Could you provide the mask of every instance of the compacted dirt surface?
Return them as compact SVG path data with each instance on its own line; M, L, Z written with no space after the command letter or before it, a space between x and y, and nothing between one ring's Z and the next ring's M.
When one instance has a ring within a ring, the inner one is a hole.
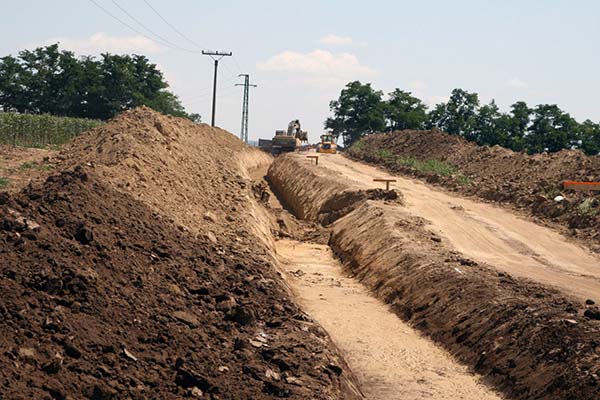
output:
M319 165L309 162L304 155L291 154L276 158L268 172L269 182L287 208L299 217L324 224L331 233L328 243L336 256L341 259L346 276L357 279L404 321L447 350L456 360L467 365L508 398L523 399L594 399L600 397L600 313L593 298L585 299L588 288L573 280L573 289L564 284L573 276L581 278L575 271L587 268L586 274L594 274L593 264L563 265L547 277L558 276L552 285L542 281L536 272L545 258L555 260L568 256L560 246L569 244L560 236L521 219L532 237L517 236L512 227L503 225L503 219L490 220L488 214L508 212L485 205L489 210L469 209L456 197L439 197L445 194L407 180L389 191L378 189L372 177L386 177L386 173L336 155L319 155ZM469 246L460 247L462 237L454 238L455 231L466 237L471 229L475 246L481 249L468 254ZM444 212L454 219L448 231L434 221ZM510 269L510 263L496 267L497 262L515 260L523 263L524 274ZM539 239L556 241L545 248L536 248L538 230L547 237ZM596 256L574 245L569 251L579 251L583 258ZM485 235L492 234L506 240L488 242ZM523 243L531 246L539 255L525 250ZM331 328L333 339L340 332ZM358 362L356 370L360 377L361 367ZM347 318L340 308L340 318ZM415 192L425 194L415 198Z
M409 325L401 320L380 301L370 295L364 285L343 273L342 265L327 245L283 239L277 242L276 248L282 265L303 309L313 316L329 333L343 352L360 381L366 398L374 400L455 399L491 400L502 398L479 382L480 378L469 372L465 366L459 364L446 352L424 337Z
M271 161L268 156L251 149L225 131L158 114L145 108L128 111L109 123L74 140L58 157L57 167L44 182L32 183L15 194L0 192L0 362L0 399L171 399L182 398L237 399L285 398L306 399L362 398L354 376L325 331L298 307L277 271L265 226L260 226L261 213L249 215L248 210L257 209L261 191L254 188L247 170Z

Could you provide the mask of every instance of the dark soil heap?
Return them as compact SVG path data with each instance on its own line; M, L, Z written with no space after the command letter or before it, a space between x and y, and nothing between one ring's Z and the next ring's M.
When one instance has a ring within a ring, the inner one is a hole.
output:
M460 137L437 131L408 131L368 135L348 150L347 154L352 158L381 165L394 172L400 172L426 179L430 183L440 184L449 189L491 201L507 204L530 212L546 221L558 223L571 235L588 241L593 249L600 252L600 196L598 192L584 193L562 189L562 181L600 181L600 156L587 156L579 150L564 150L556 153L529 155L523 152L516 152L497 146L491 147L479 146ZM433 172L425 172L409 165L410 157L420 161L439 160L458 170L446 177ZM560 201L553 200L558 196L565 197Z
M194 234L133 193L115 185L105 174L125 174L89 163L83 159L84 164L66 168L47 179L46 183L29 186L15 196L0 192L0 315L3 322L0 326L0 399L78 399L159 398L254 399L283 397L301 399L359 398L351 374L324 331L296 307L266 255L267 251L252 234L232 240L243 221L238 220L235 227L222 223L220 240ZM223 207L232 206L231 199L224 195ZM213 181L211 190L216 193L220 187Z

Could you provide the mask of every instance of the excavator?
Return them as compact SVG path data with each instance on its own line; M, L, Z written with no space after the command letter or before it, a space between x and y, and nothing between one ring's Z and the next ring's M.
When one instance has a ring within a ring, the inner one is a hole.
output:
M296 119L291 121L288 125L287 131L281 130L277 130L271 144L271 152L275 155L286 152L292 152L300 148L301 144L308 141L308 134L306 131L302 131L300 121Z
M323 134L325 135L321 135L321 141L317 146L317 153L337 154L337 145L335 140L331 134Z

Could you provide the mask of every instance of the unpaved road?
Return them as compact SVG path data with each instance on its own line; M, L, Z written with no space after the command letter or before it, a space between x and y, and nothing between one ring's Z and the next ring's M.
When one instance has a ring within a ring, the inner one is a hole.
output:
M431 230L437 233L450 242L458 251L475 260L488 263L497 268L518 276L524 277L559 288L582 299L598 299L600 294L600 258L585 249L567 241L564 237L549 228L543 227L496 206L467 199L452 195L418 181L399 176L393 176L398 181L392 184L392 188L398 188L404 195L407 209L412 213L429 221ZM389 173L378 168L350 160L340 155L329 155L321 154L319 158L319 166L324 169L335 171L353 182L360 189L379 187L383 184L372 182L375 177L389 177Z
M354 279L344 276L340 265L328 246L281 239L276 244L277 253L288 280L303 309L316 319L328 332L344 354L346 359L359 379L366 398L371 400L452 399L488 400L501 398L490 389L482 384L479 377L470 373L467 368L459 364L446 352L438 347L401 320L382 303L369 295L368 290Z

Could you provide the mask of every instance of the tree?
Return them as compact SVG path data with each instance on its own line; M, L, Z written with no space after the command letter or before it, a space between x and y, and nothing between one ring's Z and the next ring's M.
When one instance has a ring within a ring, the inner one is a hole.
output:
M389 122L389 126L391 130L417 129L423 129L427 118L427 106L419 99L413 96L411 92L404 91L397 88L393 92L389 94L390 98L386 102L385 114L386 118Z
M383 93L380 91L375 91L370 84L362 84L358 80L347 84L341 92L339 99L330 102L330 109L334 115L325 121L325 127L336 137L342 136L345 146L349 146L361 137L370 133L381 131L385 128L385 106L382 100Z
M505 142L504 138L505 132L502 127L504 121L499 109L494 100L492 100L489 104L480 107L475 117L474 134L477 143L481 145L488 145L492 146Z
M570 148L577 145L577 123L569 114L564 112L556 105L538 105L534 110L532 123L525 141L527 150L531 153L550 152L556 152L562 149Z
M506 141L502 145L516 151L520 151L524 149L525 145L525 139L530 123L530 118L532 111L525 102L519 101L511 105L511 111L509 115L506 128L507 134L505 137Z
M0 106L5 110L34 113L46 113L65 116L101 119L107 119L124 110L142 105L146 105L166 114L190 118L176 96L167 90L168 86L160 70L143 55L124 55L102 54L100 60L90 56L78 58L72 52L59 50L57 43L44 47L21 51L17 57L8 56L0 59Z
M600 154L600 124L595 123L588 119L582 123L579 127L579 134L580 142L578 147L588 155L596 155Z
M436 127L448 133L462 136L469 140L476 140L475 123L476 125L476 116L479 105L479 101L477 93L470 93L462 89L457 88L452 91L449 101L445 104L436 106L433 113L429 117L428 125L431 127Z

